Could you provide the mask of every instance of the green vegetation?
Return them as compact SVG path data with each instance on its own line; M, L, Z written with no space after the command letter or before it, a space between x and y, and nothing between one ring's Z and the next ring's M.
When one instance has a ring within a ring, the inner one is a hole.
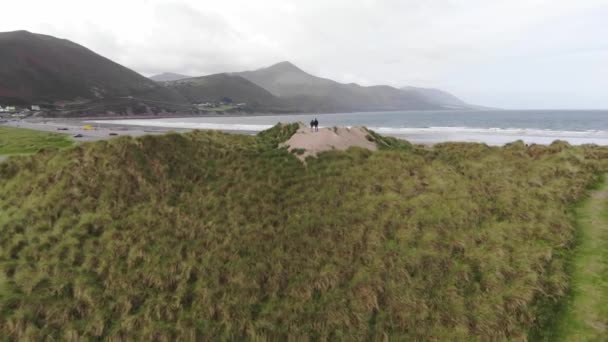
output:
M608 184L604 178L592 195L576 207L576 215L579 228L578 245L573 252L571 294L561 311L551 335L551 340L575 341L600 341L608 337Z
M125 137L10 159L0 165L0 331L10 339L71 339L86 338L154 340L197 339L254 339L377 340L388 336L396 340L490 340L521 339L550 319L546 306L565 297L569 285L564 258L575 241L574 217L570 209L607 168L608 149L588 146L574 147L558 142L548 146L514 144L501 148L475 144L443 144L427 149L385 140L386 146L375 152L353 147L346 152L328 151L303 163L285 149L275 147L296 131L298 125L280 125L255 137L202 131L135 138Z
M412 148L412 144L404 140L393 137L386 137L379 134L371 130L368 130L368 135L366 138L370 141L375 142L379 149L396 150L400 149L405 150L409 150Z
M192 109L185 98L174 90L169 89L82 46L67 40L25 31L0 32L0 72L1 76L0 81L0 104L49 104L59 100L79 99L68 103L65 109L58 108L51 114L64 116L105 115L109 111L126 115L133 106L139 107L140 99L151 111L160 112L163 108L172 112L178 109L182 111ZM27 51L29 60L37 60L35 68L23 68L24 58L19 51ZM126 98L131 96L136 100ZM3 89L10 89L9 93Z
M36 152L44 148L65 148L73 145L73 141L66 135L42 132L33 130L0 126L0 155L28 154Z
M206 111L219 112L225 112L233 110L238 108L237 106L229 105L221 105L223 106L214 107L210 107L206 108Z

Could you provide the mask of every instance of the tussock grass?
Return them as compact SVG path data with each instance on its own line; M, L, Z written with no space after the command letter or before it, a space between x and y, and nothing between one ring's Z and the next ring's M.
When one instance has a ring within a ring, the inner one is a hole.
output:
M374 135L386 145L376 152L351 147L347 152L329 151L308 160L305 167L291 152L275 147L296 131L298 125L280 125L255 137L202 131L135 138L125 137L12 159L0 165L0 329L9 339L61 339L98 338L123 340L226 339L267 339L374 340L389 336L397 340L520 339L541 323L539 314L547 301L559 301L569 288L562 255L574 240L573 218L567 209L584 194L598 173L604 170L608 150L592 146L572 147L562 143L546 146L515 144L502 148L473 144L444 144L431 148L420 148Z
M4 127L0 126L0 155L4 155L27 154L34 153L44 148L66 148L73 145L73 141L66 135L43 132L33 130L9 127Z

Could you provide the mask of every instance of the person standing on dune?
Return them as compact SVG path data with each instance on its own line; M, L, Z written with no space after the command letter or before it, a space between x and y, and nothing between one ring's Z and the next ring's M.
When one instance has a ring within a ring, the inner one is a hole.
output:
M314 129L314 120L311 120L310 123L310 127L312 132Z
M314 127L316 132L318 132L318 125L319 123L317 119L315 117L314 122Z

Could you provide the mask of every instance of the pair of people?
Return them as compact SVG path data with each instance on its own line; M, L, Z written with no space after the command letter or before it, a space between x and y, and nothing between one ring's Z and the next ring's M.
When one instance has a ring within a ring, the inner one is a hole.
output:
M313 121L312 119L310 123L311 131L314 131L312 130L317 131L318 131L318 125L319 123L317 119L315 118Z

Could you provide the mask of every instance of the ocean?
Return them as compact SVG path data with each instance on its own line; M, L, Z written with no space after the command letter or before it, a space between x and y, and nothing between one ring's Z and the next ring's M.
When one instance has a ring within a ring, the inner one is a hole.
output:
M283 115L208 117L173 118L155 119L134 119L93 121L97 123L187 129L210 129L230 131L240 131L252 133L267 129L279 122L285 123L302 121L306 124L316 117L321 127L344 126L365 126L381 134L398 137L416 143L427 144L443 142L478 142L490 145L501 145L521 139L526 143L549 144L556 140L564 140L574 145L587 144L608 145L608 111L565 110L485 110L483 111L412 111L295 115Z

